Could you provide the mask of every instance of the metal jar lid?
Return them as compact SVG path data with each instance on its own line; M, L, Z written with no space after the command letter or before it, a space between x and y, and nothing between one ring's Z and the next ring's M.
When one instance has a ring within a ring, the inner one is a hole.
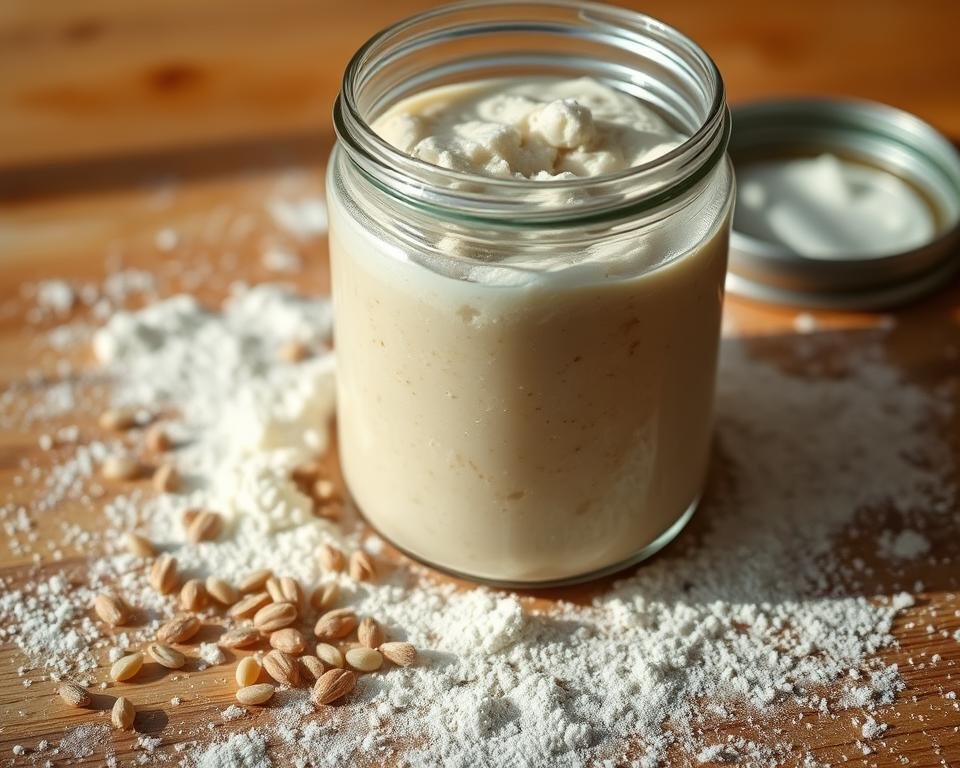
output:
M771 302L835 309L876 309L908 302L941 286L960 268L960 156L948 140L931 126L909 113L878 103L847 100L803 99L753 103L733 109L733 129L729 150L735 169L748 162L831 153L888 171L916 188L931 208L938 225L934 239L914 249L889 255L826 259L803 256L778 243L766 242L738 230L734 215L727 288L732 293Z

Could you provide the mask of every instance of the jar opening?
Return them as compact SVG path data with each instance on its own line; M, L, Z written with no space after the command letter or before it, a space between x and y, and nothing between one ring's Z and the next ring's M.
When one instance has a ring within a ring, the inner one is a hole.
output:
M509 3L498 0L473 0L446 6L414 16L385 29L365 43L349 63L334 110L334 126L349 160L372 185L404 204L461 219L511 221L517 224L601 220L650 212L682 196L705 178L725 154L730 128L722 79L712 59L691 40L662 22L625 9L573 0ZM688 138L681 145L645 164L602 175L545 181L522 178L495 178L443 168L406 155L382 139L371 127L373 120L400 99L439 85L498 77L526 75L588 76L641 100Z

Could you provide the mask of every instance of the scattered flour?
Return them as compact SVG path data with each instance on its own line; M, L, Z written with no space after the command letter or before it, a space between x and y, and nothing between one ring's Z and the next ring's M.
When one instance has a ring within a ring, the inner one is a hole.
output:
M162 743L162 739L159 737L154 737L146 735L138 735L136 743L136 748L144 751L150 753L154 752Z
M62 280L47 280L38 284L36 288L36 302L39 307L50 310L57 314L66 314L72 309L76 300L76 295L70 284Z
M33 660L44 659L48 668L58 675L65 675L72 671L87 672L97 667L97 661L92 649L101 634L95 623L88 617L84 597L92 601L93 594L83 590L76 591L63 575L57 574L39 582L28 592L21 590L4 590L0 598L0 617L4 618L0 638L13 641Z
M221 711L221 718L225 721L232 721L241 718L247 714L247 710L237 705L231 705Z
M273 272L284 273L296 273L300 271L302 267L302 262L299 256L291 251L274 246L264 251L261 258L261 262L263 267Z
M77 759L81 759L92 755L101 744L109 740L111 728L105 725L82 725L68 730L60 741L59 746L61 753Z
M267 739L262 733L252 730L230 734L224 741L212 744L189 758L189 765L199 768L267 768L272 764L267 755Z
M174 250L180 242L180 237L178 232L172 228L166 227L159 230L155 233L154 240L155 247L160 251L167 252Z
M930 542L923 534L911 529L906 529L895 535L887 530L881 532L879 539L879 549L881 556L903 560L911 560L927 554L931 548Z
M874 717L868 716L861 728L861 733L864 739L873 739L878 737L886 730L887 726L881 723L878 723Z
M472 590L453 602L448 610L438 612L434 622L433 631L438 640L437 649L457 654L470 654L476 652L487 655L503 650L518 640L522 634L524 623L524 614L519 602L514 596L502 597L483 590Z
M308 196L295 199L287 199L283 197L278 197L270 201L267 207L276 224L283 230L303 240L325 234L328 226L328 215L326 205L323 199L317 196Z
M171 429L185 448L177 453L178 468L195 490L172 502L179 508L206 504L214 507L232 523L244 517L257 532L286 530L313 521L310 502L289 479L290 469L314 454L325 452L334 400L334 359L328 348L332 319L330 301L303 299L284 287L270 284L247 289L239 286L219 313L205 310L190 296L182 295L153 304L140 311L116 313L94 337L95 354L122 383L115 392L119 404L176 408L181 421ZM277 350L291 339L317 351L314 357L296 364L280 361Z
M186 751L183 764L200 768L248 768L271 765L268 745L281 765L329 765L399 761L416 768L441 765L456 768L602 764L653 766L676 747L701 762L775 763L785 749L744 740L720 744L702 736L704 726L742 707L761 723L772 712L848 707L870 709L891 702L902 685L898 670L870 657L890 644L893 616L915 602L906 592L871 600L846 584L858 576L832 553L839 537L875 504L905 510L950 508L953 485L928 467L946 466L948 450L927 427L943 416L942 401L903 380L870 343L847 355L843 375L795 371L764 360L763 344L724 340L717 399L718 475L696 522L679 543L584 605L560 603L536 612L520 594L436 583L428 570L414 566L387 571L375 585L321 572L315 552L327 540L349 549L363 544L363 534L313 517L309 501L288 476L292 466L327 449L327 426L333 407L333 359L327 348L332 315L327 299L304 299L279 285L237 287L218 312L204 309L190 296L173 297L133 312L114 313L94 339L97 355L112 377L115 403L156 407L175 415L176 461L187 483L183 493L156 496L132 490L104 507L108 550L126 528L147 527L157 541L174 550L185 574L233 577L262 566L299 579L309 588L321 581L338 580L345 603L379 619L392 639L408 639L421 650L420 664L361 678L350 702L317 718L303 691L284 691L251 730L217 735L215 743ZM88 605L100 584L115 581L157 620L173 610L172 600L154 595L130 555L95 556L77 582L54 574L29 593L5 592L0 598L0 633L61 675L91 672L113 648L136 646L138 629L108 642L89 616ZM230 524L220 541L185 545L178 521L183 508L201 504L219 509ZM914 530L881 537L881 555L904 559L928 552L929 541ZM277 358L277 348L292 338L309 345L313 356L295 365ZM103 447L64 483L86 488ZM199 655L206 665L224 662L218 646L203 643ZM231 704L216 719L219 727L242 717L247 711ZM885 728L871 716L860 730L871 740ZM77 739L75 729L61 744L99 743L106 737ZM381 542L368 538L364 546L376 553ZM71 456L90 448L70 446Z
M207 666L214 666L226 662L226 657L218 644L214 643L205 643L200 643L199 652L199 657Z
M803 312L796 315L793 320L793 326L797 332L806 334L814 332L817 327L817 320L815 316L807 312Z

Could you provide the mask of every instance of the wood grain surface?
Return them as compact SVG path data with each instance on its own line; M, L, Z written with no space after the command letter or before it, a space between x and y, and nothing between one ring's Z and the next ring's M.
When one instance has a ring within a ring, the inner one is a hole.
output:
M343 65L355 48L378 27L427 4L217 0L34 2L7 0L0 13L0 390L19 392L11 407L24 408L56 380L55 360L38 341L50 324L25 323L22 286L43 277L100 278L119 264L155 272L161 293L185 286L212 301L234 280L268 278L257 256L264 242L279 237L262 205L274 193L319 193L332 135L328 117ZM654 0L642 9L678 26L704 45L720 64L733 102L781 94L842 94L877 99L913 111L955 139L960 136L960 6L955 2L669 2ZM783 762L799 766L807 753L823 763L863 766L960 766L960 710L946 692L960 689L960 645L951 635L960 628L960 547L954 518L933 530L933 556L895 572L879 561L870 594L885 595L923 580L917 604L898 618L894 630L900 645L880 654L885 663L898 663L907 687L878 717L891 726L870 756L860 753L858 730L845 713L785 712L777 742L794 742ZM960 341L960 283L895 314L895 327L881 337L884 351L918 385L957 394ZM43 679L25 688L17 670L25 661L10 643L0 648L0 765L43 765L38 755L14 756L12 746L60 740L66 726L103 721L101 713L66 710ZM139 686L138 732L162 736L164 748L189 739L232 699L231 667L213 668L176 676L154 676ZM765 355L792 356L801 342L792 326L796 311L730 299L725 318L729 334L750 337ZM38 447L39 426L0 431L0 503L29 500L30 488L13 483L22 459L45 468L53 459ZM4 591L56 569L84 567L84 553L63 546L63 561L14 554L0 542L0 575ZM815 337L846 350L874 342L876 315L820 313ZM38 541L57 537L64 523L96 528L98 515L69 501L35 522ZM325 242L297 244L307 266L297 281L306 292L329 290ZM251 216L253 229L224 250L224 233L211 224L224 213ZM766 740L775 737L743 715L716 723L716 732ZM604 583L527 595L535 606L560 598L583 600L608 586ZM171 254L157 252L153 235L164 226L175 226L186 243ZM111 736L120 762L133 765L139 754L133 734ZM952 424L953 465L939 468L949 478L960 470L960 416ZM98 433L88 413L65 414L61 423L77 423L88 438ZM865 543L850 540L843 551L870 557ZM70 764L99 765L101 752ZM88 353L79 348L71 354L82 365Z
M404 0L373 3L311 2L307 0L154 0L132 3L122 0L87 0L83 3L6 0L0 12L0 167L39 170L58 160L70 171L70 163L190 149L194 159L205 149L261 147L265 144L329 143L332 133L329 117L345 63L361 43L383 25L434 4ZM960 10L953 0L816 0L804 3L729 2L652 0L648 3L626 3L673 24L697 40L715 58L724 76L731 103L784 94L826 94L874 99L913 111L953 137L960 136L960 69L956 41Z

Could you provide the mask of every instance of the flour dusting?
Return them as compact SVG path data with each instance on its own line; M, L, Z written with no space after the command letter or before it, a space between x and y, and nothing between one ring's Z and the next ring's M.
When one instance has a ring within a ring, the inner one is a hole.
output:
M855 710L863 740L875 745L885 732L881 709L904 687L898 668L884 665L875 655L893 644L893 619L916 602L908 586L880 595L869 592L866 568L837 555L839 543L877 506L909 519L942 515L956 500L952 479L937 471L951 460L939 427L949 415L946 400L904 380L882 354L882 332L840 356L840 373L807 366L798 341L795 360L778 360L762 342L724 340L717 397L717 446L712 483L694 524L668 551L578 604L549 600L535 605L525 594L448 584L416 564L386 567L373 584L322 570L317 553L324 543L381 553L384 543L353 523L320 518L291 471L329 450L335 366L329 342L332 313L328 299L305 297L277 283L236 287L218 309L185 294L110 313L92 341L113 405L145 408L166 424L177 443L170 455L185 481L178 493L157 493L137 484L98 502L96 466L129 440L84 432L68 442L50 440L52 487L23 466L22 483L39 482L34 503L6 502L0 517L17 552L47 552L29 536L33 516L54 514L66 498L103 510L104 530L97 534L64 528L62 545L80 542L91 554L85 568L58 569L0 597L0 638L17 645L29 661L22 674L95 683L121 649L141 649L177 602L150 589L141 561L121 550L122 534L139 529L176 557L185 576L236 579L258 567L296 578L307 588L335 582L342 591L341 603L380 621L389 639L411 641L420 652L417 665L360 676L356 691L340 706L317 712L303 690L282 691L269 709L243 708L217 698L207 731L156 742L145 755L199 768L258 768L271 765L399 764L459 768L602 764L653 767L681 754L691 761L778 765L796 746L745 739L718 743L709 728L741 713L772 727L807 711ZM899 563L930 555L932 542L915 523L873 533L878 556ZM95 594L113 584L145 613L143 623L111 633L88 610ZM227 528L217 541L188 543L180 518L191 506L217 509ZM191 650L194 663L220 668L229 684L204 688L203 694L232 694L232 665L216 644L206 641ZM59 749L80 758L110 739L86 724L66 735ZM272 210L280 220L321 225L316 210ZM276 354L291 339L304 344L310 354L295 363ZM63 289L47 289L46 307L66 307ZM202 615L209 623L232 624L210 607ZM805 332L803 345L830 343Z

